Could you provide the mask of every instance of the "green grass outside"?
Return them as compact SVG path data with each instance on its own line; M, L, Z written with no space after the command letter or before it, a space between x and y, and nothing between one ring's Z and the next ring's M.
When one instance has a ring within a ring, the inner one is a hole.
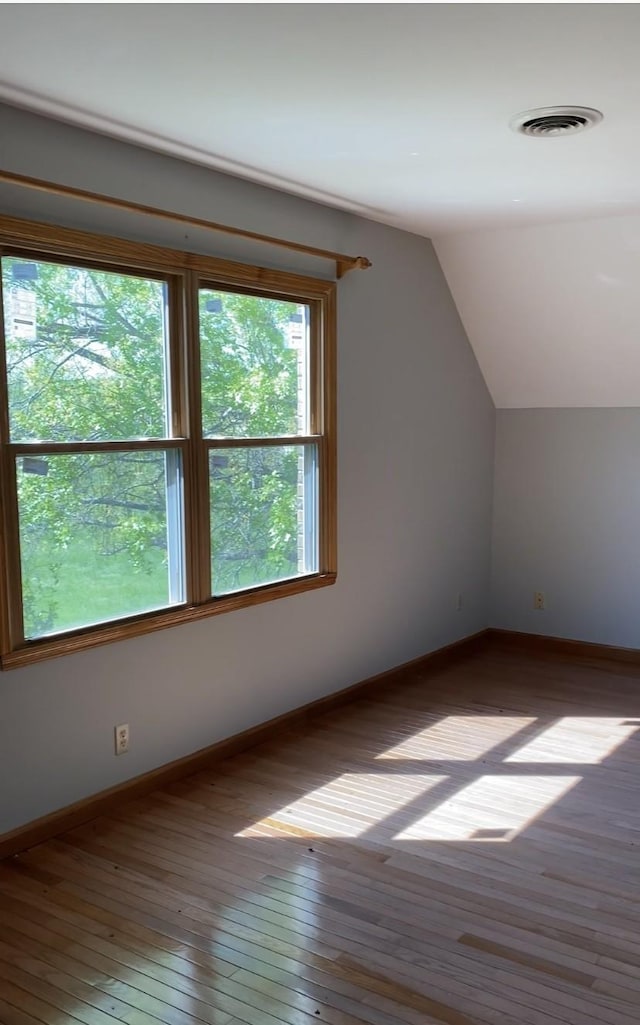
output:
M73 545L56 553L55 560L46 553L30 547L23 552L23 584L27 593L34 596L33 606L28 600L25 607L25 633L27 637L40 636L45 633L58 632L132 615L168 604L168 575L162 552L158 550L147 557L144 568L134 567L126 551L106 556L95 549L90 537L78 537ZM52 562L56 563L57 583L52 578Z
M73 545L57 552L54 559L41 547L25 546L22 559L23 587L28 595L34 595L33 601L25 600L25 634L28 639L79 628L148 611L169 605L168 574L162 551L158 549L147 556L143 567L135 566L127 552L105 555L97 550L90 536L78 535ZM219 573L217 593L222 593L295 575L295 568L286 566L254 568L245 567L237 574L229 570L223 576Z

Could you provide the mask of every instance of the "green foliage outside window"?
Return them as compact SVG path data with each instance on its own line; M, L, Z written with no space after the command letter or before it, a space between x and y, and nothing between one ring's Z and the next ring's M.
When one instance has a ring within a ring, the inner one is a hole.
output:
M164 282L128 275L8 257L1 260L11 432L11 442L103 442L170 438L166 288ZM163 452L146 450L28 455L17 459L23 602L27 638L166 606L177 599L174 580L176 556L167 540L177 508L172 473ZM305 346L301 324L306 310L294 303L235 293L202 290L200 304L202 419L204 437L271 437L309 433L306 421ZM298 574L302 525L300 487L306 457L302 446L283 446L217 449L210 456L211 529L215 594Z

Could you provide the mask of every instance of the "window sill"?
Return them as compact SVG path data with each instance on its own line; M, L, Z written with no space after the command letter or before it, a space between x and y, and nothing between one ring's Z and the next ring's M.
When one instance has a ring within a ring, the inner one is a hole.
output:
M8 670L99 646L105 644L139 636L170 627L253 606L281 598L288 597L334 584L336 580L336 573L326 573L311 576L301 577L267 586L235 593L194 606L181 606L174 609L158 611L133 619L119 621L66 634L27 642L23 647L4 654L0 661L0 669Z

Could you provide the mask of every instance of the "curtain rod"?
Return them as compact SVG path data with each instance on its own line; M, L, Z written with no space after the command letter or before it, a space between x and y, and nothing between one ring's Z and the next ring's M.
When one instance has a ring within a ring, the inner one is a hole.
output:
M342 278L348 271L356 269L367 269L372 265L370 260L363 256L351 256L298 243L187 215L173 212L128 200L117 198L8 171L0 170L0 182L16 185L49 194L69 197L135 213L140 213L172 221L289 249L298 252L336 262L336 278Z

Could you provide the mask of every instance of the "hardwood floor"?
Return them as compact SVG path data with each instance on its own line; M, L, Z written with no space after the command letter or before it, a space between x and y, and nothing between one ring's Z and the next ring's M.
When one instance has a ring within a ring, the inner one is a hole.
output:
M603 1025L636 1025L640 1016L640 675L630 666L524 655L495 646L427 676L415 676L297 730L0 864L0 1021L2 1025L75 1024L258 1025L405 1025Z

